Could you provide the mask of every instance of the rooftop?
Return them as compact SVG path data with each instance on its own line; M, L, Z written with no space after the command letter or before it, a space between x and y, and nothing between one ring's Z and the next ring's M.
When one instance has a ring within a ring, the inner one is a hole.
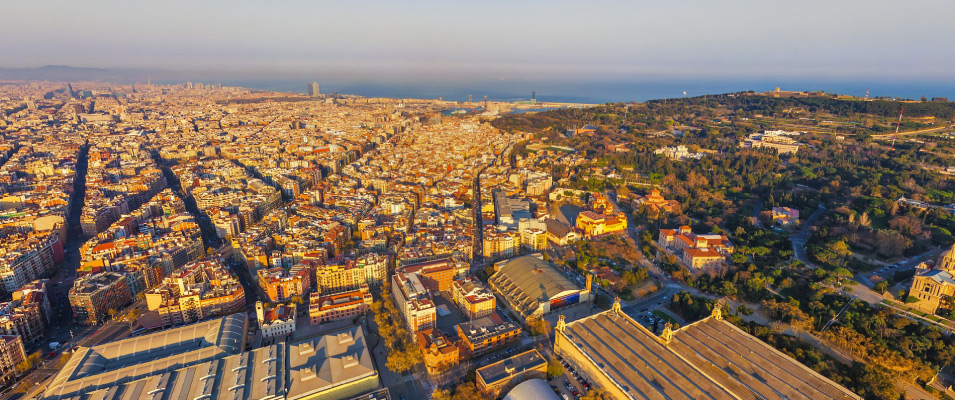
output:
M568 291L579 291L583 289L560 272L551 264L533 256L522 256L510 260L502 264L500 270L493 275L489 281L499 291L507 297L508 301L524 315L530 315L538 307L540 302L547 302Z
M625 315L608 311L566 324L560 340L567 340L576 347L624 392L632 398L644 398L650 393L669 398L726 399L748 397L763 398L816 399L859 399L856 395L813 371L725 321L713 318L706 319L677 331L668 345Z
M477 369L476 372L488 385L494 385L502 380L506 381L517 375L529 370L536 369L548 363L536 349L521 353L489 365Z

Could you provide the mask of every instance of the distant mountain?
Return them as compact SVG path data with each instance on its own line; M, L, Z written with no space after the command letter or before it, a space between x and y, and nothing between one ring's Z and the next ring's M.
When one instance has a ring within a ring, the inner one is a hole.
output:
M40 80L63 81L104 81L120 83L125 83L139 81L145 81L146 72L141 70L125 69L110 69L75 67L60 65L49 65L37 68L0 68L0 80Z

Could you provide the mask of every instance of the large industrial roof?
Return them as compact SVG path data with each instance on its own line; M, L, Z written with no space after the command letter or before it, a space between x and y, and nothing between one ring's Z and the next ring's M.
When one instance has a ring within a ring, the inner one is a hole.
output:
M146 335L108 343L89 348L79 347L58 375L56 375L46 393L47 396L62 396L109 386L185 366L192 365L238 353L242 350L246 328L246 318L244 314L235 314L229 316Z
M561 273L549 263L533 256L521 256L508 261L502 265L500 270L490 278L490 282L503 294L507 297L509 302L519 310L525 316L533 313L541 302L547 302L569 291L578 291L583 289Z
M290 384L288 391L288 398L295 398L322 391L376 374L362 329L357 326L334 334L323 336L291 345L289 351Z
M235 348L230 341L235 335L246 335L244 313L224 318L91 348L80 348L44 395L42 399L109 400L185 400L206 399L210 400L295 399L316 395L321 396L324 392L358 380L377 376L366 345L362 327L356 326L331 334L292 344L284 342L243 352L241 342ZM121 368L102 370L112 362ZM158 358L148 361L144 353ZM87 371L95 369L99 372L92 374Z
M830 399L859 399L856 395L783 354L725 321L712 318L693 324L674 333L668 345L625 315L608 311L567 324L560 338L561 346L572 343L622 391L634 399L653 398L719 399L746 398Z
M677 332L668 347L700 368L712 378L738 394L752 393L761 398L814 399L850 399L859 397L843 387L833 382L726 321L709 318Z

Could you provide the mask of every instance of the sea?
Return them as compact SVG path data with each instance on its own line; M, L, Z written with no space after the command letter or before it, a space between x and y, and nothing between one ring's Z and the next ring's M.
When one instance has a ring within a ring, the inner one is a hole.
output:
M944 97L955 100L955 82L854 80L816 79L657 79L608 81L532 81L498 80L462 83L448 82L324 82L319 78L310 79L238 80L215 82L204 82L264 90L304 94L307 90L307 83L313 81L320 82L321 93L333 93L357 95L369 97L436 99L465 102L470 95L473 102L481 102L486 95L488 100L509 102L530 100L534 91L538 102L598 104L621 102L641 102L657 99L689 97L747 91L765 92L778 88L790 91L818 91L863 97L869 91L869 98L882 97L919 100L922 96L927 98Z

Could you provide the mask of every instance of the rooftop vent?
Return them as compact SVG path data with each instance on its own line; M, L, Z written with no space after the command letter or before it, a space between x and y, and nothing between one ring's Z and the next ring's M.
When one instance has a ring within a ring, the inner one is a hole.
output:
M345 345L354 343L354 339L349 333L345 332L341 333L340 332L337 336L338 342L340 345Z
M344 368L348 369L347 368L351 367L359 365L358 364L358 360L355 356L349 355L342 357L343 367Z

